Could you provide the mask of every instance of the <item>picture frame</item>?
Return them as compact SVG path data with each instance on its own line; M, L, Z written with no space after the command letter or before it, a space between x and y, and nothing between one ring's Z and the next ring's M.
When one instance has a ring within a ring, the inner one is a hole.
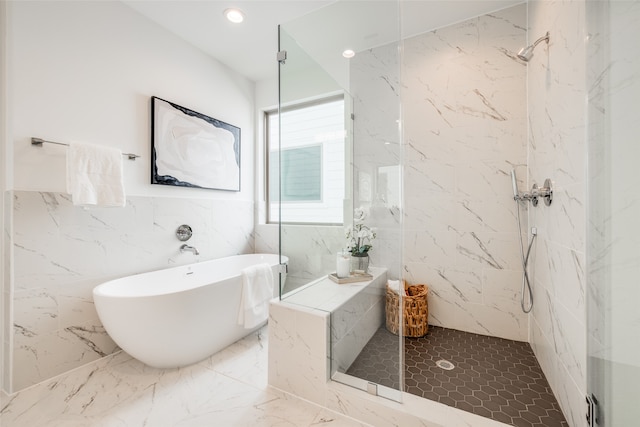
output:
M241 162L241 128L154 96L151 98L152 124L151 183L155 184L240 192Z

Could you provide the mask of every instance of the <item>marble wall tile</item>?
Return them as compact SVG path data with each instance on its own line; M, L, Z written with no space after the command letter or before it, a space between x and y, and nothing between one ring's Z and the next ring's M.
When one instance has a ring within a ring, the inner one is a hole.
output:
M543 332L537 323L535 318L530 322L530 342L534 351L536 358L542 369L552 389L556 390L558 386L556 383L559 378L557 371L558 366L553 345L553 343L547 340L547 336Z
M384 326L385 322L385 301L383 297L379 297L377 301L365 310L357 315L346 332L341 336L335 330L334 325L339 322L336 318L343 314L343 309L331 314L331 373L337 371L345 373L353 362L360 354L365 346L373 336L377 330Z
M427 263L406 263L404 272L406 280L411 284L426 284L429 288L430 296L448 299L450 303L460 306L466 303L482 303L482 276L480 272L463 269L458 269L453 266L447 266L441 267L435 266L431 266ZM435 317L439 317L439 310L432 311L430 306L430 313Z
M13 273L12 261L13 249L13 216L6 213L13 210L13 191L2 191L4 215L3 213L2 228L3 237L2 242L3 246L1 263L2 261L2 282L4 285L0 291L0 305L1 309L0 318L0 336L2 340L0 343L0 350L2 353L0 357L1 364L0 369L0 390L11 390L11 356L13 348L12 335L13 326L12 322L13 310L13 290L8 284L12 283Z
M255 242L255 249L257 253L278 253L279 249L279 228L277 224L256 224L254 232Z
M480 268L507 269L510 268L517 268L521 263L520 255L518 249L519 242L517 234L485 232L466 232L458 234L456 242L456 265L460 268L468 268L476 270Z
M331 322L330 326L332 343L342 340L354 326L371 308L384 302L385 295L381 289L374 288L373 286L368 286L342 304L335 310L331 314Z
M414 162L408 161L405 170L405 175L404 179L407 184L406 192L411 195L418 187L423 191L430 196L431 202L438 201L437 197L446 195L454 192L456 177L456 169L454 165L443 162L438 159L427 159Z
M532 316L540 330L549 342L554 342L554 321L557 317L556 312L557 308L554 302L555 298L551 290L541 285L539 281L533 281L533 288L534 304L532 312L533 316Z
M292 225L282 225L282 253L289 258L287 279L283 292L288 292L311 282L336 270L336 255L346 244L344 227L339 226ZM279 239L280 233L278 225L274 224L257 224L252 234L254 238L256 252L278 253L280 249Z
M84 323L51 332L35 334L16 325L14 335L13 374L13 383L15 390L19 390L70 370L113 353L119 349L111 339L98 321Z
M467 309L475 324L471 331L475 333L520 341L526 341L528 338L528 316L521 311L513 310L514 302L505 300L493 299L490 304L469 304ZM519 301L517 304L519 308Z
M390 279L401 278L402 253L401 252L402 232L400 226L380 226L375 229L377 236L373 243L373 248L369 251L370 262L370 266L383 268L387 268L387 274Z
M354 101L354 164L357 170L376 175L375 171L385 161L392 162L398 157L386 151L395 149L394 144L380 144L382 134L391 139L396 130L392 123L400 103L403 111L403 246L381 245L376 262L394 260L393 253L402 253L403 277L411 283L427 283L430 287L430 317L438 325L522 340L526 340L526 318L513 294L521 282L513 272L520 269L515 204L512 199L510 172L512 168L526 164L526 67L515 58L515 54L526 42L526 5L523 4L406 39L402 44L403 50L400 67L394 44L359 53L351 62ZM484 295L485 280L492 281ZM390 277L394 277L393 268L388 265ZM378 105L383 98L387 105ZM506 288L512 291L504 297Z
M457 240L457 234L449 231L432 231L432 227L425 227L424 229L410 230L405 230L404 235L404 247L406 252L404 256L405 263L423 263L435 268L442 268L450 266L456 254Z
M540 184L549 177L554 183L554 199L551 206L530 210L530 225L539 227L534 262L535 277L534 284L535 299L532 324L532 344L571 427L583 425L583 417L577 415L586 390L586 322L584 261L586 244L585 161L586 100L585 1L536 2L529 2L529 25L530 42L550 31L550 44L540 44L528 65L529 129L529 181Z
M586 337L584 323L584 319L575 318L564 306L559 305L556 311L557 318L556 331L554 345L558 360L563 369L568 375L579 390L586 390L587 384L586 378L587 376Z
M49 333L59 329L59 310L57 296L57 292L49 292L47 288L41 288L22 291L14 292L13 303L14 312L13 317L14 325L19 328L22 334L29 335L39 333Z
M558 302L564 306L576 319L584 319L586 311L585 306L586 302L585 295L584 253L564 247L552 242L548 244L548 259L553 261L549 263L552 268L550 285L553 287L553 292Z
M566 418L569 425L574 426L586 426L584 407L585 403L584 397L584 392L585 388L576 384L573 377L567 370L565 364L559 363L556 372L558 378L554 392Z
M435 197L427 192L424 193L415 192L405 194L404 227L407 230L423 230L427 229L432 232L444 232L448 231L452 217L456 214L459 204L454 195L443 193ZM408 184L413 181L407 181Z
M253 202L240 200L223 200L167 198L128 197L126 207L119 209L74 207L66 194L18 191L13 193L13 256L14 282L12 332L15 341L12 374L15 391L110 353L117 349L102 328L93 304L92 291L96 285L118 277L237 254L253 252ZM177 226L187 223L193 228L194 234L189 243L201 251L199 256L179 252L180 243L175 236Z
M523 278L522 270L502 270L488 269L484 271L482 281L483 285L482 290L482 294L485 302L497 301L504 300L506 303L511 302L520 302L521 296L521 286Z
M387 268L389 278L399 278L401 274L401 230L400 219L403 214L400 193L401 170L400 166L402 157L400 115L401 86L399 72L400 56L397 42L360 52L350 62L349 86L353 99L353 157L352 162L354 180L353 199L353 206L365 208L370 212L364 224L375 229L377 234L370 254L370 263L375 266ZM392 185L385 177L390 170L395 171L398 183ZM368 184L361 188L363 181Z
M326 385L328 378L330 366L329 351L329 313L296 305L290 305L283 301L272 300L269 312L269 366L268 381L270 385L299 397L321 404L325 401Z
M306 279L310 282L336 270L336 257L339 250L345 247L346 241L344 228L340 226L316 226L294 225L282 225L282 253L289 258L289 268L288 277Z

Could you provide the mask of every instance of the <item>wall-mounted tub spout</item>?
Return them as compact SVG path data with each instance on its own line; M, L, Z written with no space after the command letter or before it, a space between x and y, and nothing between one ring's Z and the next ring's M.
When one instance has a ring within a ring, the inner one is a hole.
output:
M195 255L199 255L199 252L195 247L187 245L188 244L183 244L180 248L180 252L182 253L187 252L191 252Z

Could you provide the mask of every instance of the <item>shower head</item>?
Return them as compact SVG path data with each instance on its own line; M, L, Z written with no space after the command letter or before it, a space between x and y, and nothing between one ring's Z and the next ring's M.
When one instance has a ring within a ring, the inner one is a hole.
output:
M534 50L537 45L544 40L548 45L550 37L548 31L545 36L542 37L537 40L531 45L521 49L517 55L518 58L526 62L529 62L533 55Z
M533 55L534 46L529 46L527 47L523 48L517 53L518 58L526 62L528 62L531 58Z

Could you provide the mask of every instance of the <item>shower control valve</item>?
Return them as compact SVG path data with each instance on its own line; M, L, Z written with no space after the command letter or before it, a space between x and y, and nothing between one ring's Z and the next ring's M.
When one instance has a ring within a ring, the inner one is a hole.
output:
M192 236L193 232L192 228L188 225L184 224L180 226L179 226L177 230L176 231L176 237L181 241L185 241L189 240Z
M544 187L539 187L534 182L530 193L529 198L533 206L538 206L538 198L544 198L544 202L546 206L550 205L553 199L553 192L552 181L547 178L544 183Z

